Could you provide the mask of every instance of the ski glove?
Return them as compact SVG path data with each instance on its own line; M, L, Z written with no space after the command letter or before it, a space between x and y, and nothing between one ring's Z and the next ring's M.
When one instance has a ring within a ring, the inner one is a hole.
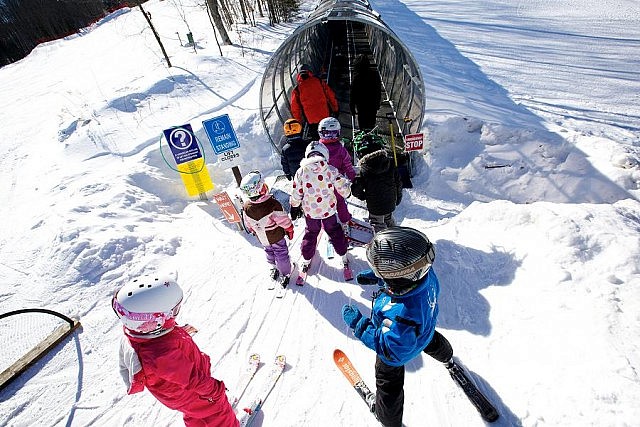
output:
M358 321L362 318L362 314L360 312L357 308L350 305L344 305L342 308L342 315L345 322L352 330L357 326Z
M382 279L376 276L372 269L367 269L369 270L364 270L357 274L356 279L357 283L361 285L377 285L383 288L384 284Z
M361 338L364 332L369 326L371 322L369 318L364 317L356 307L349 305L343 305L342 312L343 318L345 322L353 331L355 337L359 339Z
M290 228L285 229L286 234L290 241L291 239L292 241L294 234L294 230L293 226L289 227Z
M296 207L292 206L290 210L290 215L292 220L294 221L303 216L302 206L298 206Z

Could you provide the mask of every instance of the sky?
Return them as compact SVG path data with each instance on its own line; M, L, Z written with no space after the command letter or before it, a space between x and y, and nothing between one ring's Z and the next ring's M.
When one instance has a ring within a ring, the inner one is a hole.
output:
M0 68L0 121L7 135L0 144L0 312L43 307L79 319L83 327L0 392L0 426L181 426L181 415L162 406L147 392L128 396L117 370L117 349L123 331L109 304L115 289L143 274L171 273L186 292L178 322L197 326L196 343L212 358L212 373L232 389L249 354L258 351L264 362L253 383L257 388L275 354L286 354L288 367L255 421L257 426L378 426L331 361L334 348L346 351L369 386L374 387L374 353L353 337L341 318L341 305L351 303L368 315L372 288L343 281L338 258L321 258L304 288L290 289L280 301L267 286L268 266L257 240L226 221L212 196L222 190L236 195L235 177L214 155L201 123L227 113L240 140L241 172L258 169L272 179L280 173L279 157L271 148L260 121L258 102L262 73L270 57L316 5L305 1L295 21L270 27L262 17L255 28L239 24L229 33L235 45L218 48L205 10L193 0L150 0L146 5L174 65L169 69L139 9L123 9L73 36L39 45L26 59ZM422 71L426 90L425 148L416 161L417 170L394 215L400 224L422 230L436 246L434 269L441 282L439 331L451 341L454 353L501 413L497 426L635 426L640 418L640 6L633 0L475 1L374 0L370 3L413 54ZM441 365L423 355L406 364L405 426L480 426L484 423ZM214 188L206 200L188 196L178 174L165 159L171 157L161 131L190 122L201 143ZM48 315L22 315L0 321L3 370L38 342L56 324ZM303 224L298 220L289 251L299 261ZM368 267L362 247L349 251L355 272ZM197 48L183 45L191 30ZM354 216L365 214L352 206Z

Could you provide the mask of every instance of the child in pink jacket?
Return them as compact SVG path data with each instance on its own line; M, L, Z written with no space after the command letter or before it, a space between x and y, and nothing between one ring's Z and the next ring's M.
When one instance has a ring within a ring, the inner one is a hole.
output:
M320 136L320 142L326 146L329 152L329 164L337 169L339 173L352 182L356 175L351 156L340 140L341 126L339 121L333 117L328 117L320 121L318 128L318 132ZM338 218L343 227L347 227L352 217L348 209L346 201L344 197L336 192Z
M239 423L227 398L224 383L211 376L211 365L209 356L201 352L186 329L176 325L175 318L179 311L183 295L181 288L173 280L148 276L129 282L116 292L112 300L112 307L125 327L120 349L120 371L130 394L141 392L146 387L153 396L168 408L182 412L186 427L237 427Z
M285 236L292 240L294 231L292 222L280 203L269 193L268 188L259 171L251 171L241 180L240 188L247 200L243 206L245 226L249 232L255 235L265 250L267 261L272 267L269 274L272 280L278 280L284 288L288 285L292 268L288 247Z

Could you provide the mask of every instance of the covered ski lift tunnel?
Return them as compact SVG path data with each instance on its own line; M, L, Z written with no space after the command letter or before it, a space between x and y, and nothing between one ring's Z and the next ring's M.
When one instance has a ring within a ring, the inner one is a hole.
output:
M336 94L340 109L339 118L342 128L342 137L353 138L355 118L351 114L349 106L350 85L354 58L360 54L366 55L379 72L382 83L382 102L377 114L376 131L383 136L390 148L393 143L401 167L407 166L411 174L411 157L403 149L403 137L408 134L419 133L422 125L425 104L424 85L420 69L412 54L397 36L382 20L380 14L373 10L367 0L323 0L309 16L306 22L297 28L275 52L266 67L263 77L260 92L260 112L263 125L270 142L279 154L284 143L283 123L292 116L290 106L290 95L296 84L296 76L302 64L310 65L315 75L325 79Z

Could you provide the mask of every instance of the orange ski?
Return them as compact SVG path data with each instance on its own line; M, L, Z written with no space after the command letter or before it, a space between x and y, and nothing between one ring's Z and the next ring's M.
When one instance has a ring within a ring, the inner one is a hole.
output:
M370 409L373 413L373 407L375 400L375 393L372 392L362 379L360 375L354 367L350 360L342 350L336 349L333 354L335 364L347 379Z

